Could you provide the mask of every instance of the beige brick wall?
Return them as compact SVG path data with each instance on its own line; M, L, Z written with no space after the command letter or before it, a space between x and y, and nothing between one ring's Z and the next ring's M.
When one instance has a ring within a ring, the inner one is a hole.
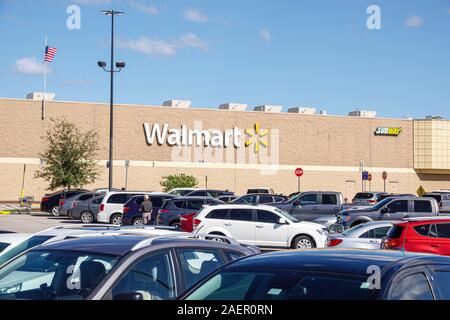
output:
M166 107L128 106L115 106L115 133L114 158L122 160L170 162L172 149L167 146L147 146L142 123L167 123L172 127L179 128L183 123L192 128L194 121L202 121L204 130L214 128L225 130L237 126L242 129L250 128L258 121L263 128L280 130L280 165L285 166L274 176L264 176L256 169L196 168L183 167L173 168L131 166L129 170L129 189L160 190L159 183L162 176L176 172L191 173L197 176L203 185L204 176L208 175L209 187L227 189L242 193L249 187L270 186L278 192L289 193L297 190L297 180L289 166L323 166L329 168L326 172L316 169L307 171L302 181L302 190L335 190L345 193L361 191L360 175L355 168L359 166L359 161L364 160L366 166L376 168L371 190L383 190L383 184L380 169L389 168L388 189L398 185L398 192L415 192L422 183L426 189L449 188L450 175L417 175L413 170L413 121L397 119L368 119L327 116L311 116L291 114L269 114L253 112L240 112L198 109L173 109ZM57 102L47 102L46 109L47 120L41 121L41 103L27 100L0 99L0 197L0 201L16 200L20 194L23 166L22 161L28 163L25 184L26 193L39 198L45 191L45 183L33 178L33 172L39 168L37 160L43 147L41 139L49 125L51 117L66 117L74 122L83 130L95 129L99 134L100 152L97 159L106 160L108 156L109 106L104 104ZM377 127L403 127L400 137L376 137L373 133ZM115 187L122 187L125 183L125 167L115 167ZM107 186L107 170L103 167L103 174L94 186L101 187ZM1 163L1 159L23 158L9 164ZM353 170L342 170L351 166Z

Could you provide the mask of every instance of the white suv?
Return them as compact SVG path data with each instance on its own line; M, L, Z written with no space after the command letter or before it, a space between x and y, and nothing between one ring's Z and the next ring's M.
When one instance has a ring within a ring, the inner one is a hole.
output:
M301 222L283 210L271 206L261 205L217 205L208 207L200 211L194 219L194 232L205 234L221 235L234 238L239 242L246 244L269 248L287 248L300 249L325 248L327 236L326 228L319 224L308 222Z
M97 222L102 223L107 223L117 225L121 225L123 212L123 206L134 196L147 194L151 196L151 192L138 192L120 191L118 192L108 192L105 196L99 207L99 211L97 215Z

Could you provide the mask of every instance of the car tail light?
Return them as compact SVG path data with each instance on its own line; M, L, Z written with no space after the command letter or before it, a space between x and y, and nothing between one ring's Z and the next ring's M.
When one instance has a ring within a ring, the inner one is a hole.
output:
M201 222L201 220L199 219L194 219L193 222L193 227L196 228Z
M41 201L42 202L50 201L48 200L51 198L48 197L43 197Z
M99 211L102 212L104 211L104 204L101 204L99 207Z
M124 207L123 210L124 215L125 214L129 212L130 208L128 207Z
M333 247L337 246L343 242L343 240L341 239L330 239L328 243L328 247Z
M64 199L60 199L59 202L59 206L63 206L65 204L65 200Z
M368 203L375 203L378 201L374 200L369 200Z
M169 211L170 210L163 209L159 209L158 214L168 213Z
M384 242L384 248L387 249L398 249L403 247L403 244L401 238L394 238L396 239L390 238L386 238Z

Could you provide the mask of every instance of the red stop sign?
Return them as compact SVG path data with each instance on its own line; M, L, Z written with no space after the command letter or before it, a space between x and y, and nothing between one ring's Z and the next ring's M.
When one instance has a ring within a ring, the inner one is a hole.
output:
M304 173L303 169L301 168L297 168L295 171L295 175L298 177L302 177Z
M383 180L387 180L388 175L386 171L385 170L382 174L382 176Z

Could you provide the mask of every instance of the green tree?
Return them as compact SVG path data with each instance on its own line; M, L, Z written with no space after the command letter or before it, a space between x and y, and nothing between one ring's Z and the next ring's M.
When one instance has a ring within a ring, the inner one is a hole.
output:
M163 191L166 192L176 188L193 188L197 187L198 183L198 180L192 175L180 174L176 174L178 175L171 175L163 177L160 183L160 184L163 188Z
M51 119L52 124L50 128L42 138L46 144L46 148L40 156L43 165L35 174L35 178L41 178L50 183L48 190L54 190L58 188L65 188L70 189L74 187L80 187L94 182L99 174L99 168L95 160L98 150L98 140L97 133L92 130L87 132L83 133L77 128L75 124L70 122L65 119Z

